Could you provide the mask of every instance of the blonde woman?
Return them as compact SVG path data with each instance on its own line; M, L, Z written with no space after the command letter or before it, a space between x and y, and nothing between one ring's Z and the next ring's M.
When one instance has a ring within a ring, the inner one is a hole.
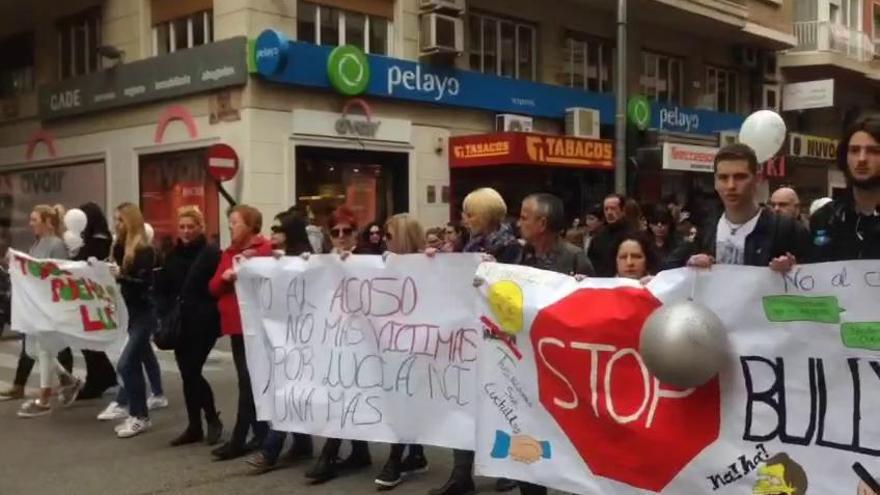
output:
M470 239L464 247L462 252L473 252L484 253L491 256L501 263L516 263L519 258L521 247L516 238L510 225L503 223L507 213L507 207L503 198L496 190L489 188L481 188L472 192L465 197L463 204L463 223L470 233Z
M18 412L18 417L31 418L45 415L52 411L51 400L53 388L53 379L56 373L60 379L59 401L66 406L74 401L82 385L78 379L73 378L70 374L55 358L51 348L37 336L28 340L28 345L34 344L32 350L36 352L40 376L40 394L38 398L24 403ZM30 226L37 240L28 251L32 257L40 259L68 259L68 252L61 238L61 226L64 210L62 206L37 205L30 215Z
M406 458L402 457L408 444L392 444L388 460L383 468L374 481L379 490L391 490L400 484L406 476L426 472L428 468L428 462L424 454L423 445L413 444L408 445L409 452ZM385 224L385 241L388 252L396 254L411 254L424 252L426 247L426 237L424 229L418 221L409 214L399 214L391 217Z
M161 318L171 313L176 305L180 305L181 336L173 352L181 375L188 420L187 428L178 437L171 441L171 446L179 446L203 441L210 446L219 443L223 427L216 409L212 389L202 373L202 369L220 334L220 317L215 300L208 291L208 283L214 274L220 261L220 249L208 242L205 233L205 221L202 213L196 206L186 206L179 209L177 217L178 237L174 247L165 258L162 268L157 274L156 281L157 311ZM207 435L203 429L202 411L207 425Z
M118 372L123 382L122 394L126 394L129 406L129 417L115 429L119 438L129 438L144 432L151 426L149 419L144 371L144 364L152 350L151 337L157 325L153 305L150 296L157 253L147 241L142 213L136 205L124 202L116 209L114 217L115 221L116 239L112 249L112 258L115 264L114 268L129 315L128 339L118 362ZM121 396L117 401L124 400Z

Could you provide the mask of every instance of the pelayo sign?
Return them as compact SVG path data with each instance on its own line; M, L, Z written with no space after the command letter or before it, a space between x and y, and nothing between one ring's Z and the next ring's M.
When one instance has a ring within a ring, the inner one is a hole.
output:
M677 106L670 106L653 103L651 110L651 127L656 129L691 134L710 135L729 130L739 130L745 118L739 115L696 109L689 109Z
M277 83L331 89L349 96L360 94L455 106L554 118L564 118L566 108L583 107L599 109L602 124L613 124L613 100L612 96L585 92L569 88L487 75L472 71L465 71L376 55L365 55L357 48L350 46L333 48L288 40L283 34L273 30L266 30L257 39L254 54L257 70L263 78Z
M130 105L245 84L248 76L246 62L246 38L237 37L166 55L138 61L95 73L42 86L39 91L39 107L42 120L76 115Z

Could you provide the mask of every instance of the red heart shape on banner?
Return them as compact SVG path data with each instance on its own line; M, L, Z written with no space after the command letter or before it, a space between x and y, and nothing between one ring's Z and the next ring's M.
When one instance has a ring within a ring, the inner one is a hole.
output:
M698 388L684 391L665 386L649 373L638 352L641 331L646 318L662 304L647 289L623 288L611 289L580 289L540 311L536 317L530 331L531 342L535 351L540 400L545 408L554 418L594 474L639 488L659 492L693 459L706 447L718 439L720 428L720 390L718 377Z

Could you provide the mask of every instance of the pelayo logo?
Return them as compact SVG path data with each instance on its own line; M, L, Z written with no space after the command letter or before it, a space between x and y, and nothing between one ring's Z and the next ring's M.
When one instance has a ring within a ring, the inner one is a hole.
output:
M275 30L270 29L262 32L257 39L254 50L254 54L257 70L260 74L267 75L273 75L282 71L286 67L289 42L286 36Z
M639 130L644 130L648 128L650 124L652 115L650 103L645 96L637 95L629 99L627 107L627 114L630 122Z
M327 68L328 77L334 89L343 95L354 96L361 94L366 90L370 80L370 67L366 55L357 46L345 45L334 48L328 57Z

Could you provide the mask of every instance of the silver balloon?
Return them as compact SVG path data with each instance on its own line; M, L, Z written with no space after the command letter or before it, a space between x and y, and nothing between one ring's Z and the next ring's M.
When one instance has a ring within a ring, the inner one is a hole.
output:
M706 383L718 374L728 355L728 350L726 330L723 323L715 313L703 305L690 301L664 305L653 312L645 321L640 338L640 353L649 371L663 383L682 388L697 387Z

